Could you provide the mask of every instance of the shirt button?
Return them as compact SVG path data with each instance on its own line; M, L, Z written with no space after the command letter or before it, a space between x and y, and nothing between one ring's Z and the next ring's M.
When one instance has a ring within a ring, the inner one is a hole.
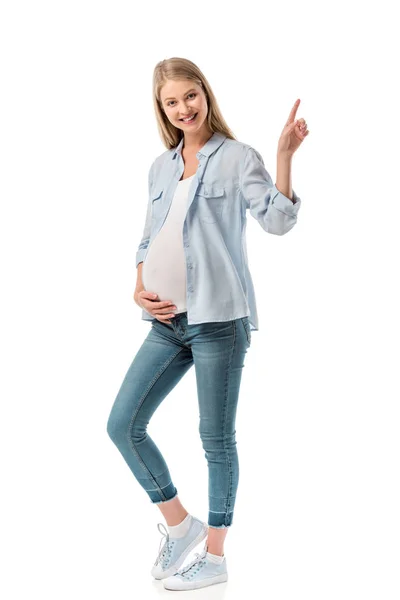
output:
M189 287L188 289L191 293L193 291L193 287Z
M188 267L190 269L194 268L193 267L192 264L189 264Z
M185 247L189 247L189 244L187 243L185 243Z

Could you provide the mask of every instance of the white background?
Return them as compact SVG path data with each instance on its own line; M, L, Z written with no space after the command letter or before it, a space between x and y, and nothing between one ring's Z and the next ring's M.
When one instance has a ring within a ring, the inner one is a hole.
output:
M307 2L148 2L2 1L0 15L0 94L2 311L1 446L2 468L2 594L3 598L86 599L155 598L168 592L149 575L161 541L157 522L165 522L158 508L151 504L106 432L107 420L124 375L150 328L132 298L136 281L135 253L142 234L147 200L147 176L151 161L165 149L157 133L150 85L155 64L166 57L181 56L194 61L208 78L225 119L239 140L259 150L275 182L277 141L295 100L302 99L296 117L305 117L310 133L293 158L292 185L303 201L295 228L283 237L266 234L248 212L248 250L259 312L260 330L253 333L242 380L237 419L240 478L233 525L225 541L229 582L187 593L185 597L222 598L316 599L399 599L399 300L398 285L399 231L398 159L399 155L398 30L393 3L336 2L333 6ZM189 512L207 520L207 466L199 435L194 367L158 408L148 429L166 459L181 500Z

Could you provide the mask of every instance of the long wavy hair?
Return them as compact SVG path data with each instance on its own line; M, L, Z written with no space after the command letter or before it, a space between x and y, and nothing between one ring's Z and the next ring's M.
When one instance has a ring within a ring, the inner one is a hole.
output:
M220 133L231 139L237 139L226 123L222 115L217 102L210 85L201 71L194 63L187 59L177 57L173 57L161 61L156 64L153 74L153 99L159 133L162 140L167 149L175 148L179 143L183 136L183 131L172 124L168 119L161 106L160 91L164 84L169 80L182 80L186 79L194 82L202 88L206 96L208 108L207 121L209 127L211 131Z

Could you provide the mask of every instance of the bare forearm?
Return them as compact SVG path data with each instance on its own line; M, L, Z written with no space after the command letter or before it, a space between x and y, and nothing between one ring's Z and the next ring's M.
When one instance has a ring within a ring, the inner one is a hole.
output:
M137 294L141 291L145 289L143 284L142 277L142 272L143 262L142 262L138 264L137 269L137 279L136 286L134 294L134 300L138 306L140 306L138 303L137 298Z
M277 167L276 188L283 194L288 198L293 201L292 197L293 193L291 182L291 173L292 157L287 155L277 154Z

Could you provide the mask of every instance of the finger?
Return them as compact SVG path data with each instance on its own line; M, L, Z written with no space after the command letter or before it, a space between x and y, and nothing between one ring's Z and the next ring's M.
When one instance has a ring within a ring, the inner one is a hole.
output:
M300 99L297 99L292 108L289 115L287 122L287 124L291 124L294 120L298 107L300 103Z
M143 290L141 291L140 291L138 295L142 298L146 299L150 299L152 300L156 298L157 298L157 294L154 293L149 291Z
M169 302L166 302L162 303L157 303L161 305L164 304L164 306L154 307L153 311L157 314L159 314L164 315L171 312L172 310L176 310L177 309L176 305L173 304Z
M172 301L162 301L158 302L153 302L154 307L155 305L155 310L167 309L176 308Z
M159 303L160 306L154 306L154 303L153 306L153 310L154 314L159 314L163 315L164 314L169 313L173 310L176 310L176 306L172 304L165 305L165 303Z
M166 301L156 300L152 297L150 299L152 304L156 309L161 308L172 305L174 303L170 300ZM158 297L157 295L154 296Z
M151 299L141 298L141 303L146 309L149 312L154 316L158 314L165 314L177 309L176 305L175 305L170 301L155 301Z
M304 121L304 124L302 123L299 128L299 130L302 135L306 134L307 130L308 131L307 125Z
M156 314L154 315L159 321L164 322L170 322L169 318L170 319L176 315L172 314L162 315L160 314Z
M297 136L302 142L306 136L307 136L309 132L307 129L306 131L302 132L304 131L299 131Z
M293 123L286 125L283 131L285 134L286 135L290 134L293 130L299 131L298 123L299 122L295 121Z

